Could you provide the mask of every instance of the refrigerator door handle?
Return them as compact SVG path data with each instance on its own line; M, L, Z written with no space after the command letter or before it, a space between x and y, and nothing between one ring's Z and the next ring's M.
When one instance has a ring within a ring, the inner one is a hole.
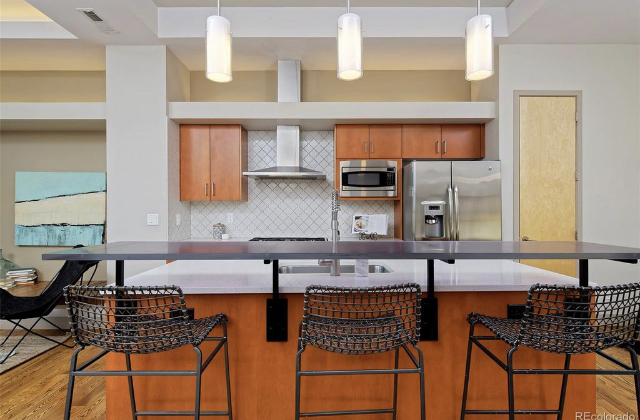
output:
M459 201L458 186L454 184L454 194L455 216L455 240L458 241L460 236L459 233Z
M447 187L447 193L449 214L448 233L448 237L451 241L455 240L454 233L454 216L453 209L454 205L453 198L453 191L450 183Z

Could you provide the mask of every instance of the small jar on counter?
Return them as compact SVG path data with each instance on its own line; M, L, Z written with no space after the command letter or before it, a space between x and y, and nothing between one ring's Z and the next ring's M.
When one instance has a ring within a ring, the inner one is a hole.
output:
M213 225L213 239L216 239L221 240L224 233L226 233L226 227L223 223L218 223Z

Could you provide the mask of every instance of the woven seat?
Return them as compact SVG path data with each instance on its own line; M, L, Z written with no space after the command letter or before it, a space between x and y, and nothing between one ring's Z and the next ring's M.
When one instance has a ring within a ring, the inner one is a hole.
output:
M634 375L637 405L640 413L640 371L637 355L633 347L638 337L640 313L640 283L625 285L602 287L572 287L536 284L530 288L523 319L508 319L474 313L470 314L467 319L470 324L470 328L462 406L461 420L468 414L507 414L510 420L521 414L539 414L556 415L557 420L562 420L568 378L568 374ZM474 345L484 352L507 373L508 385L509 410L470 410L466 409L471 365L471 353ZM558 409L539 409L515 410L514 375L530 375L534 374L552 374L563 375ZM513 365L513 355L521 346L565 356L564 369L516 369ZM570 369L571 355L595 353L617 365L622 370ZM500 340L510 345L505 363L481 342L485 340ZM622 346L630 352L631 366L602 351L615 346ZM474 335L475 325L482 325L492 332L494 336Z
M107 372L112 376L126 376L128 380L132 416L134 420L141 416L157 415L162 416L188 416L198 419L202 416L227 416L232 420L232 414L226 315L222 314L193 320L189 318L184 296L180 288L175 286L135 287L120 287L66 286L64 291L70 322L75 341L79 348L72 354L65 412L65 420L70 418L75 377L107 374L99 371L86 372L86 368L109 352L124 353L127 371ZM196 384L195 411L141 411L136 408L133 376L194 376ZM224 352L227 399L227 411L206 411L200 409L201 375L223 347ZM196 366L194 371L174 371L168 370L136 371L131 368L131 355L163 352L188 345L192 346L196 356ZM88 346L95 346L105 350L78 368L77 363L78 353ZM204 362L199 347L205 341L219 342ZM222 328L222 336L210 336L213 329L220 324Z
M303 319L300 327L299 350L296 359L296 404L295 419L298 420L302 417L342 415L347 414L375 414L392 413L396 419L399 374L418 374L420 378L421 419L425 420L425 404L424 365L423 354L417 345L420 335L420 322L421 290L419 284L404 284L400 285L362 288L333 287L329 286L308 286L305 291ZM300 380L302 376L345 375L375 374L394 374L393 407L388 409L333 411L302 413L300 407ZM302 371L301 366L301 357L307 345L331 352L352 355L363 355L395 351L395 369L330 371L326 370ZM399 369L399 349L405 350L413 365L412 369ZM410 344L418 354L417 359L409 349Z

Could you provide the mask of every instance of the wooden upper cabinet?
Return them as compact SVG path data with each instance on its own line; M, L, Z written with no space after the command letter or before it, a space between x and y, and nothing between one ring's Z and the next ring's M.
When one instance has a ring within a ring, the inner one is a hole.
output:
M210 152L209 129L209 125L180 125L180 201L198 201L209 200L210 180Z
M211 125L210 130L210 155L211 159L210 174L211 185L210 190L210 201L246 201L248 197L247 190L248 185L247 177L241 174L247 170L247 132L240 125Z
M442 125L402 125L402 157L408 159L437 159L441 158L442 150Z
M340 159L369 159L369 142L370 132L369 125L335 125L335 158Z
M180 201L247 201L248 178L241 173L247 170L247 132L239 125L180 125Z
M485 152L484 143L483 126L478 124L472 125L442 125L442 159L479 159L484 157Z
M402 158L402 125L370 125L369 146L369 159L395 159Z

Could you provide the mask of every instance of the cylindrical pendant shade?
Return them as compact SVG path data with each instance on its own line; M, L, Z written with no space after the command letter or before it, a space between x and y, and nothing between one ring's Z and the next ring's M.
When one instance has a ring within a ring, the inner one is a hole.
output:
M346 13L339 18L338 23L337 41L338 59L338 64L337 77L342 80L355 80L361 78L363 74L362 67L362 31L361 20L358 15L351 13Z
M230 82L232 79L232 73L231 60L232 50L231 46L232 42L230 21L223 17L214 15L207 18L206 31L206 77L215 82Z
M493 33L492 20L490 15L477 15L468 21L466 28L466 79L472 81L483 80L493 75Z

